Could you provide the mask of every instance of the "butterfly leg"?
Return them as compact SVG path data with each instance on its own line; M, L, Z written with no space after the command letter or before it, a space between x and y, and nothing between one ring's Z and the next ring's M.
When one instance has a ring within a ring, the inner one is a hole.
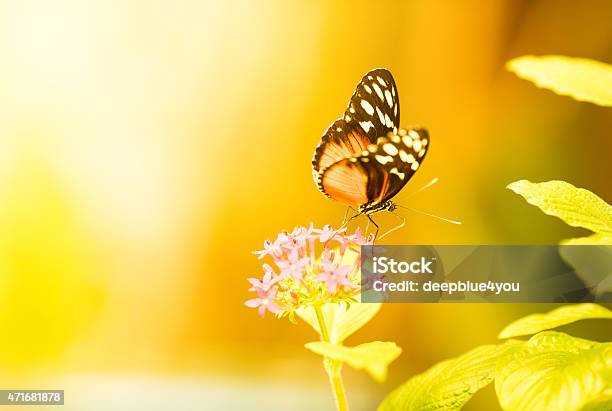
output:
M349 223L354 219L360 216L362 214L358 213L349 218L349 219L344 222L343 223L339 229L340 230L348 226Z
M348 206L345 212L345 214L342 221L342 226L343 226L356 217L354 216L347 220L349 212L349 210L356 212L356 211L353 207L349 206Z
M375 240L378 234L379 228L379 227L374 221L369 214L367 217L372 224L376 227L375 236L374 234L374 238Z

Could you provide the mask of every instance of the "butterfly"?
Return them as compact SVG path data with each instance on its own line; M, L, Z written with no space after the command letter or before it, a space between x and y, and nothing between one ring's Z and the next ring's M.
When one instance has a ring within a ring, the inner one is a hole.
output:
M392 75L388 70L379 68L372 70L365 74L357 86L342 117L333 122L324 134L315 151L312 162L314 181L320 191L326 196L356 209L360 213L369 217L378 211L394 211L397 205L391 200L404 186L419 168L428 150L430 139L426 129L418 127L404 129L400 128L400 111L398 91Z

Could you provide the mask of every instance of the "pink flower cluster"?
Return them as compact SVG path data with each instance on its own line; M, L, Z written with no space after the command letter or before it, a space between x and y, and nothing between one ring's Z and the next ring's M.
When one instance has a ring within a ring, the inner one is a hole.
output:
M248 307L257 308L261 317L268 311L277 314L290 313L303 306L348 300L358 293L360 265L360 245L373 244L374 236L365 237L359 228L351 235L347 235L345 228L334 230L329 224L320 229L314 228L312 224L308 227L296 227L291 233L281 232L274 241L265 241L263 250L254 252L261 259L270 256L276 267L263 263L263 278L248 278L252 288L248 290L256 293L256 297L245 302Z

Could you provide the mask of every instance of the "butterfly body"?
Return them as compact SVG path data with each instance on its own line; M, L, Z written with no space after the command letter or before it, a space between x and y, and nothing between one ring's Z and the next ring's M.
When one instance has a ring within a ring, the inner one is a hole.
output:
M359 213L369 216L381 211L393 211L396 207L391 199L399 192L420 166L429 146L429 135L425 129L417 127L405 129L399 128L399 98L395 82L390 72L385 69L376 69L366 73L358 85L343 116L337 120L327 129L315 151L312 163L314 180L320 191L326 196L355 208Z
M374 214L381 211L389 211L391 212L395 210L397 206L395 204L392 200L388 200L381 203L377 203L365 204L358 206L357 210L360 214L369 215Z

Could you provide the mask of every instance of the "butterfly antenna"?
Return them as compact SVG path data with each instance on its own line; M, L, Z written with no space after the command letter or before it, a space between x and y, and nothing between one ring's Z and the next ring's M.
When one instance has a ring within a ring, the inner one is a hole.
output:
M431 217L447 222L458 225L463 224L459 221L453 220L436 215L429 213L416 209L396 204L396 206L402 208L418 213Z
M426 184L414 192L413 192L408 195L414 195L427 189L436 184L439 180L439 179L440 178L436 177L434 178Z
M403 221L398 225L395 227L387 231L379 237L379 240L383 238L392 232L393 232L401 228L405 225L406 221L406 218L398 215L392 212L390 213Z

